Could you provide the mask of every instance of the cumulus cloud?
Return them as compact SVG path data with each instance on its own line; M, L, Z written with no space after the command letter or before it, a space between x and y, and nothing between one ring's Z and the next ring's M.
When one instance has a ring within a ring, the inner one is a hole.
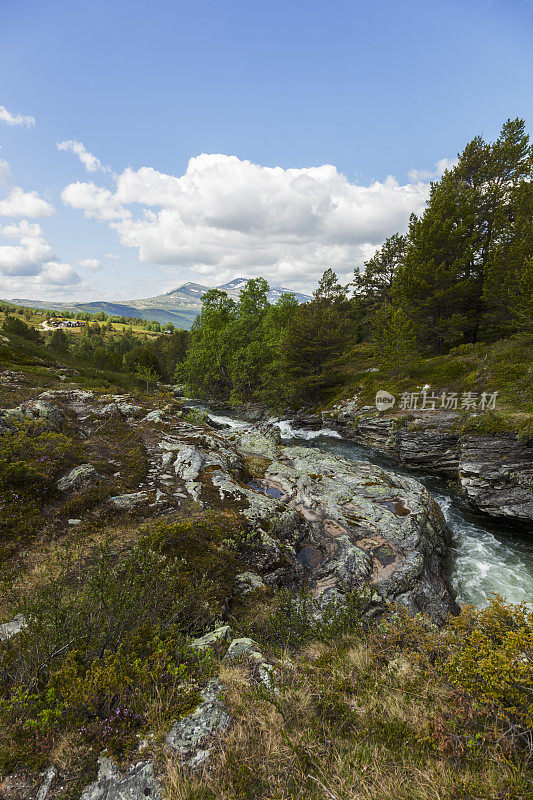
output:
M32 127L35 123L35 117L19 114L13 114L4 106L0 104L0 120L11 126L24 126L28 128Z
M92 271L96 271L100 269L101 263L99 259L91 258L87 258L76 261L78 266Z
M65 204L79 210L83 210L87 217L105 221L127 218L131 216L130 212L121 206L115 194L107 189L97 186L93 183L76 182L70 184L62 191L61 198Z
M195 274L215 279L243 274L254 276L263 275L273 283L282 283L297 288L311 288L325 268L330 266L349 279L355 266L360 265L389 234L406 229L410 214L422 212L430 188L420 180L401 185L392 177L366 185L351 182L332 165L298 169L262 166L229 155L203 154L190 160L186 172L180 176L164 174L150 167L135 170L128 168L116 178L116 190L112 192L91 182L70 184L63 190L62 199L66 204L83 211L87 216L107 223L116 230L123 245L137 248L141 262L188 268Z
M20 278L24 278L23 287L29 286L28 278L33 279L29 282L35 288L45 288L49 286L70 286L81 282L78 274L70 265L62 263L57 257L44 237L41 225L25 220L0 227L0 234L12 243L5 245L0 245L0 268L1 286L16 289L20 285Z
M14 187L6 198L0 201L0 215L6 216L35 218L52 216L55 212L54 206L40 197L36 191L25 192L21 187Z
M43 271L39 275L36 283L45 288L59 286L63 287L74 286L80 284L81 278L74 268L68 264L57 261L53 261L43 265Z
M444 158L436 162L434 170L413 169L408 172L408 177L411 182L434 180L440 178L447 169L452 169L458 162L457 158L452 159Z
M88 172L95 172L100 171L112 173L112 170L108 167L102 164L102 162L85 148L84 144L75 140L68 140L57 143L57 149L64 151L69 151L77 155L79 159Z
M54 259L54 254L51 248L44 238L40 225L29 223L26 219L11 225L0 227L0 233L5 237L17 243L0 246L0 273L17 276L28 275L37 275L42 271L43 265Z

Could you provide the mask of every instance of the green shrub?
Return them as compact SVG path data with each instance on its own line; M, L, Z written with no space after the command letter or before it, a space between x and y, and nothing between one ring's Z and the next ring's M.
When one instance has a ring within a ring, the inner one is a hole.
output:
M24 742L30 739L36 752L50 747L59 735L68 731L75 733L80 743L89 741L99 748L105 746L115 753L134 746L136 732L148 726L156 697L163 719L178 715L195 706L198 686L212 674L211 656L188 649L187 638L205 630L214 620L210 594L205 580L187 575L180 560L159 553L144 544L136 546L120 557L109 547L100 548L91 558L89 564L67 558L52 582L20 595L15 609L27 619L27 627L0 648L0 740L10 743L13 760L29 758Z
M205 512L189 519L171 523L159 522L151 527L144 540L150 547L160 553L178 560L182 565L182 569L199 581L203 580L207 582L209 595L215 608L221 609L227 598L233 592L235 575L243 569L237 550L244 547L250 534L250 528L239 514L232 512Z
M426 670L449 682L455 688L466 693L476 701L490 709L491 713L508 720L524 733L533 729L533 612L523 603L516 605L507 603L498 595L494 595L485 609L467 605L458 616L452 617L442 629L435 629L422 618L413 620L402 608L390 619L381 625L379 635L385 634L387 646L395 648L399 646L414 654Z
M287 589L281 589L275 596L263 617L257 619L249 624L249 634L259 641L277 649L285 647L294 648L299 647L312 640L329 641L343 635L361 631L363 627L362 613L369 599L365 591L348 593L343 597L332 599L328 602L313 598L307 591L292 592Z
M56 495L55 482L66 466L73 463L79 451L78 445L71 439L62 433L51 432L34 423L13 422L11 433L0 436L0 542L10 546L35 534L43 524L43 506Z

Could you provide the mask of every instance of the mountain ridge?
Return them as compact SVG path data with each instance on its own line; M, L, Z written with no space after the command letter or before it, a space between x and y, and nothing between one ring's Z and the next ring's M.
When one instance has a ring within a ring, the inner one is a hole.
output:
M188 282L165 293L151 297L127 301L116 301L98 300L82 302L54 302L17 298L13 298L9 301L19 305L45 310L67 311L95 313L102 311L109 315L133 317L165 323L172 322L176 327L189 329L200 311L203 296L211 287L227 292L230 297L237 300L240 291L249 279L245 277L238 277L224 284L212 287L193 282ZM268 294L269 302L275 302L283 295L291 290L278 286L272 286ZM293 292L299 303L308 302L312 297L301 293Z

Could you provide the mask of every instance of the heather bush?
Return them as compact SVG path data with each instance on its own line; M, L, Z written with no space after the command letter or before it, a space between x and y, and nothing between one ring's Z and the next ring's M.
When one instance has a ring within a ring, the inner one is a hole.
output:
M162 718L181 713L194 705L198 688L211 674L211 658L188 649L186 638L204 630L215 620L208 580L199 576L191 581L179 559L161 554L143 544L119 555L109 547L102 547L86 562L67 556L54 580L20 595L15 610L24 615L28 626L0 648L0 767L12 768L18 763L35 763L65 731L73 731L80 743L90 740L96 747L106 746L115 753L133 747L136 733L149 725L152 704L157 696Z
M443 628L437 630L423 618L413 619L402 609L398 609L394 616L380 626L379 638L385 651L390 647L401 648L413 655L427 672L434 674L487 709L493 716L507 720L519 738L533 750L533 611L524 603L516 605L506 603L500 595L494 595L485 609L466 605L459 616L451 617Z

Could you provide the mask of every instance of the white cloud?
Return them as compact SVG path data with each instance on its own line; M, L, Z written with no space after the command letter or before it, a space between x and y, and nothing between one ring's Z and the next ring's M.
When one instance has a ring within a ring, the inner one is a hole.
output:
M55 212L54 206L40 197L36 191L25 192L21 187L14 187L6 198L0 201L0 215L36 218L37 217L51 217Z
M122 207L113 193L107 189L101 188L92 183L75 182L66 186L61 195L63 202L78 210L83 210L86 216L104 221L114 220L130 216L130 212Z
M99 259L91 258L80 259L76 262L78 266L92 271L96 271L100 269L101 263Z
M38 288L44 289L55 286L71 286L80 283L80 276L70 265L61 263L44 237L40 224L21 221L0 227L0 234L13 243L0 246L0 284L3 288L17 291L21 289ZM24 277L23 283L19 280Z
M110 168L102 164L100 160L86 149L83 143L73 140L68 140L57 143L57 149L65 151L70 151L77 156L88 172L94 172L101 171L111 173L112 171Z
M408 177L411 182L415 183L415 182L432 180L440 178L447 169L451 169L459 163L457 158L452 159L444 158L436 162L434 170L413 169L408 172Z
M120 257L119 255L112 253L105 253L104 256L107 259L119 259Z
M0 159L0 184L8 182L11 178L11 172L9 163L7 161Z
M0 246L0 274L20 276L25 275L36 275L42 272L43 264L54 259L54 254L51 248L44 238L40 225L29 223L26 219L17 223L1 227L0 232L3 236L17 243L13 244Z
M62 199L66 204L83 211L87 216L106 222L117 231L122 245L137 248L141 262L188 268L194 273L216 280L220 276L263 275L273 283L281 283L297 288L311 288L328 265L348 280L356 265L360 265L389 234L406 230L410 214L422 212L429 193L428 185L419 181L401 185L392 177L366 186L351 182L332 165L298 169L264 167L232 156L202 154L190 160L185 174L179 177L162 173L146 166L136 171L128 167L116 180L116 191L112 192L93 183L72 183L63 190Z
M2 104L0 107L0 120L6 123L10 126L24 126L28 128L32 127L35 123L35 118L32 116L28 116L20 114L13 114L6 109Z
M43 287L56 286L71 286L80 284L81 279L78 273L68 264L55 261L51 261L44 265L37 282Z

